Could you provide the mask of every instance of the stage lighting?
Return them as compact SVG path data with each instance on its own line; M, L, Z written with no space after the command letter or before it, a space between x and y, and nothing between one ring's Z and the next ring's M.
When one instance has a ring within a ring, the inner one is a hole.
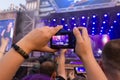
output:
M74 24L75 27L77 24Z
M114 26L111 26L111 30L113 27Z
M85 16L82 16L82 19L85 19Z
M117 21L114 21L114 23L117 23Z
M103 31L104 30L100 30L101 34Z
M62 18L62 22L63 21L66 19Z
M111 32L111 30L108 31Z
M107 17L109 15L105 14L104 13L104 17Z
M93 34L95 31L92 31Z
M117 16L120 16L120 13L117 13Z
M103 21L103 25L104 24L107 22Z
M72 20L75 20L74 16L73 18L72 16Z
M94 30L96 28L93 27L92 29Z
M87 23L83 23L84 27L86 24Z
M101 27L102 30L104 27Z
M54 23L56 20L57 19L53 19Z
M97 23L93 22L93 26L94 25Z
M95 14L94 16L93 14L93 18L96 18Z
M65 26L68 26L68 24L65 24Z

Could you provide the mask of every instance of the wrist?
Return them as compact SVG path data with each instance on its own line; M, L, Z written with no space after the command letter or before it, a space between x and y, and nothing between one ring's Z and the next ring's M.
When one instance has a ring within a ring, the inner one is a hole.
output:
M24 41L21 40L17 43L16 44L20 47L29 55L29 54L32 50L29 46L29 44L28 44Z

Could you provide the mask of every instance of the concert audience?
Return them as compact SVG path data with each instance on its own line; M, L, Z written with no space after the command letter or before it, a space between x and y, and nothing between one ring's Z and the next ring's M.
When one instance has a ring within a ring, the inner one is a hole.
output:
M57 50L52 49L49 47L48 46L48 42L49 42L51 37L57 33L62 27L60 26L56 26L58 27L47 27L39 28L35 29L28 34L17 43L10 49L0 61L0 80L12 80L12 79L16 72L19 67L27 57L27 56L24 55L27 54L27 55L32 51L36 50L39 51L54 52ZM93 55L93 52L92 52L90 40L88 35L87 30L86 28L82 27L76 28L76 26L73 30L73 32L76 38L76 45L75 50L77 54L81 59L83 62L84 66L86 69L88 80L107 80L107 79L103 72L96 61ZM25 52L25 54L19 54L21 53L21 51L18 51L21 50ZM20 49L16 50L15 46L20 47ZM49 80L47 79L40 79L40 77L38 78L41 80ZM81 29L82 34L79 32ZM46 76L45 78L47 78Z

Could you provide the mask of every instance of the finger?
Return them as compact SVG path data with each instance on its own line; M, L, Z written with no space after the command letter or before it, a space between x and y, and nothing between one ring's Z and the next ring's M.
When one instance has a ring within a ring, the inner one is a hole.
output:
M89 38L88 37L88 32L86 28L84 27L78 27L78 29L82 31L82 35L83 39Z
M59 26L55 27L54 28L52 27L50 31L52 36L56 34L59 30L63 28L63 26Z
M73 32L73 33L75 36L77 41L81 41L82 39L81 33L80 32L78 28L74 27Z
M42 51L51 52L56 52L58 50L54 49L53 49L47 46L46 46L42 48Z

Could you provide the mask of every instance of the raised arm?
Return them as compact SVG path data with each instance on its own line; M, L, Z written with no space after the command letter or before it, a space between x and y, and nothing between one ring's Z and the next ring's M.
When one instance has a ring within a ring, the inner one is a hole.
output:
M95 59L92 51L90 39L88 35L87 30L86 28L82 27L76 28L76 26L73 30L73 32L76 38L76 45L75 50L77 54L80 58L82 60L83 64L86 69L88 80L107 80L107 79L104 73L98 64Z
M48 47L48 45L47 45L51 37L57 33L57 32L63 27L59 26L54 28L53 27L49 28L51 27L47 27L39 28L35 29L32 31L17 43L17 45L21 48L28 54L32 51L34 50L43 51L52 52L56 51ZM20 65L23 63L24 59L21 55L12 48L6 53L6 54L0 61L0 80L12 80L12 79Z
M66 80L67 80L65 68L65 54L67 50L65 49L61 49L60 54L58 61L58 71L57 69L58 76L60 76L64 78Z

